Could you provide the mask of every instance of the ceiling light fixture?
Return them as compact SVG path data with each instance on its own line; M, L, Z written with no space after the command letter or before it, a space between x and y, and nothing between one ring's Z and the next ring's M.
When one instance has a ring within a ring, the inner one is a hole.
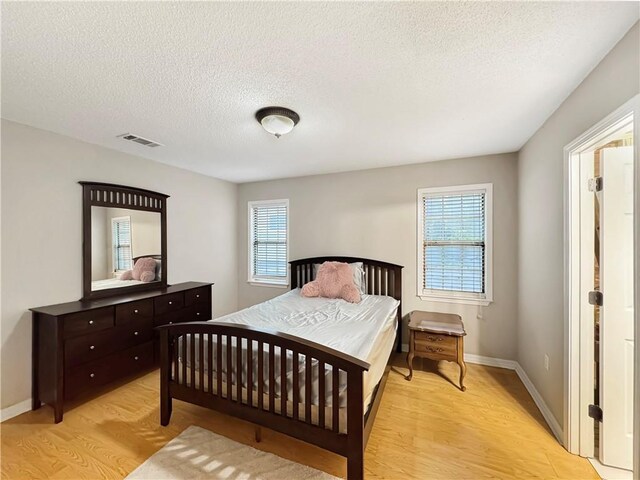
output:
M268 133L275 135L277 138L292 131L295 125L301 120L298 114L292 110L282 107L267 107L261 109L256 112L255 117L256 119Z

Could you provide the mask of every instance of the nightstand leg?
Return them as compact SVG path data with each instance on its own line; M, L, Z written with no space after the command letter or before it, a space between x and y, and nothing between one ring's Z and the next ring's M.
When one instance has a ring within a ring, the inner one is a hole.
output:
M463 383L467 368L464 360L464 356L463 337L458 337L458 343L457 362L460 367L460 387L463 392L467 390Z
M410 341L409 348L410 348L409 352L407 356L407 362L409 370L409 375L404 378L408 381L411 381L413 373L413 367L412 365L415 354L414 353L414 332L410 330Z
M410 351L407 357L407 362L409 370L409 375L405 377L406 380L411 381L413 373L413 367L412 365L414 357L414 353Z

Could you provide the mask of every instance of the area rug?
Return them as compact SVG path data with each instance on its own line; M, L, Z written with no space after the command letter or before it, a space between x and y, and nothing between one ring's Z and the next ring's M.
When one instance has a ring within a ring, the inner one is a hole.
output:
M190 426L177 437L172 440L131 473L126 479L133 480L157 480L170 479L181 480L204 479L245 480L338 480L338 478L326 473L247 446L196 426Z

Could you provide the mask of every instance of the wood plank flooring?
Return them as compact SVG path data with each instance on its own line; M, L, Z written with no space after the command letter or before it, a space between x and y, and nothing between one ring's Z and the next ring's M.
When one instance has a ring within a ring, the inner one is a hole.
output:
M469 364L466 380L467 392L461 392L450 382L457 380L458 370L455 364L416 360L413 381L407 382L402 375L407 373L402 357L398 357L391 372L366 452L365 465L367 479L462 479L495 478L595 479L599 478L587 460L567 453L556 441L523 385L513 371ZM262 443L255 444L254 425L174 400L173 415L169 427L160 427L158 401L159 378L157 370L113 389L66 412L62 424L53 425L53 412L48 406L22 415L1 424L1 477L8 479L117 479L123 477L190 425L197 425L249 445L342 477L346 476L346 462L343 458L263 428Z

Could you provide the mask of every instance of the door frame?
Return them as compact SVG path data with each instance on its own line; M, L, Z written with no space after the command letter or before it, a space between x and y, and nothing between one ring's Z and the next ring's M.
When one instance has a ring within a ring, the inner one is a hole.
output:
M580 213L578 208L580 197L579 169L576 164L576 154L601 140L614 125L632 115L634 120L634 246L640 244L640 165L639 161L640 125L640 93L564 147L564 307L565 338L564 361L565 368L564 383L564 444L569 452L583 456L593 456L593 440L590 447L585 442L588 417L580 414L589 399L593 394L593 370L589 361L586 373L580 363L586 359L593 360L593 331L585 332L580 329L580 317L581 299L579 294L580 282L580 252L579 245ZM635 368L634 395L634 403L636 407L634 414L634 474L640 478L640 382L640 368ZM640 281L637 281L634 290L634 317L635 366L640 365ZM636 248L634 255L634 278L640 278L640 251Z

